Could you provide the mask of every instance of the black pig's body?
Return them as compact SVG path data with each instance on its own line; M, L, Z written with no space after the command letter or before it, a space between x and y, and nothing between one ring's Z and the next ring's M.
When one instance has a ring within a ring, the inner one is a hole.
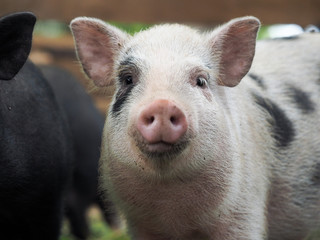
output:
M33 27L36 19L32 13L17 13L0 19L1 44L0 49L1 56L0 65L0 171L0 238L8 240L36 240L44 239L57 240L59 235L64 206L64 195L68 185L71 172L71 166L73 157L71 149L71 133L65 118L56 100L54 93L38 68L27 60L31 47Z
M18 74L11 81L0 81L0 139L0 197L0 217L1 238L6 239L50 239L58 239L59 232L63 211L63 196L71 170L70 133L50 86L45 80L41 73L31 62L27 62Z

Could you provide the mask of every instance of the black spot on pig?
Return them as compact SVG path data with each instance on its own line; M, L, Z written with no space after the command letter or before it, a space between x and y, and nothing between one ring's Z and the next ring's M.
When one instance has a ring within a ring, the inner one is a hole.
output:
M315 105L310 98L309 94L293 86L289 86L291 87L288 87L288 94L291 98L292 102L297 106L297 108L301 110L303 114L304 113L306 114L308 113L312 113L315 109Z
M278 147L287 147L293 141L295 134L294 126L283 110L277 105L274 102L267 98L264 98L254 93L253 92L253 97L255 101L258 105L264 109L269 116L268 116L267 120L272 127L272 135L275 139Z
M264 81L262 77L257 75L253 73L248 73L248 76L258 84L258 87L259 85L262 89L266 89L266 87Z

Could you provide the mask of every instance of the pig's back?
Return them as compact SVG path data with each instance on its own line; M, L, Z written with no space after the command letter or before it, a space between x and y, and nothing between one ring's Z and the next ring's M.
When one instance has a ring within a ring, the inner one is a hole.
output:
M320 197L320 53L320 34L308 33L289 38L268 40L258 42L255 58L251 69L245 80L254 87L256 102L263 109L269 113L271 132L278 134L280 143L275 146L275 161L270 164L272 174L270 196L268 209L271 239L296 239L298 233L302 233L305 227L314 225L314 219L320 219L319 203ZM283 223L289 227L283 229Z

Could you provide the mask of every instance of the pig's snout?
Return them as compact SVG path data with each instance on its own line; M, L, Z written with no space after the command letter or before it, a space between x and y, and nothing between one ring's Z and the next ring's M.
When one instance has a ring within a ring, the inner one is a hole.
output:
M178 142L187 131L188 125L186 117L182 110L177 107L173 102L167 100L161 99L153 102L145 107L138 116L136 124L137 128L141 135L148 144L158 144L156 143L174 144Z

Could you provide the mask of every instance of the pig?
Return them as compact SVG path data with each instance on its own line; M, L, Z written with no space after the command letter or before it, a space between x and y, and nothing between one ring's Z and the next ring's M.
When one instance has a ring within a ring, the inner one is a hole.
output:
M126 221L128 232L132 239L146 240L153 239L165 240L174 239L263 240L295 240L302 239L311 231L320 226L320 80L320 54L320 35L307 33L287 39L267 40L256 43L256 37L261 23L257 18L249 16L234 19L206 33L180 24L168 24L158 25L132 36L98 19L82 17L73 20L70 25L73 33L78 58L86 75L100 88L115 85L115 91L107 116L103 133L101 157L101 185L109 194Z
M70 142L71 138L70 130L64 116L59 107L53 91L41 72L31 61L27 60L31 47L33 29L36 19L32 13L16 13L0 18L0 25L0 50L1 54L0 61L0 164L0 238L10 240L31 240L44 239L55 240L59 238L61 223L63 215L65 193L68 185L71 173L72 155Z
M80 83L78 79L65 69L52 65L39 65L42 72L48 81L54 92L60 107L66 116L71 129L73 146L72 147L74 158L72 177L72 183L70 188L67 193L65 211L66 215L69 220L72 234L79 239L87 239L89 235L89 229L86 217L87 211L91 205L96 204L100 207L104 214L105 219L109 226L116 228L118 223L113 207L110 201L103 204L98 186L98 162L100 154L101 138L104 123L105 119L95 106L91 98Z

